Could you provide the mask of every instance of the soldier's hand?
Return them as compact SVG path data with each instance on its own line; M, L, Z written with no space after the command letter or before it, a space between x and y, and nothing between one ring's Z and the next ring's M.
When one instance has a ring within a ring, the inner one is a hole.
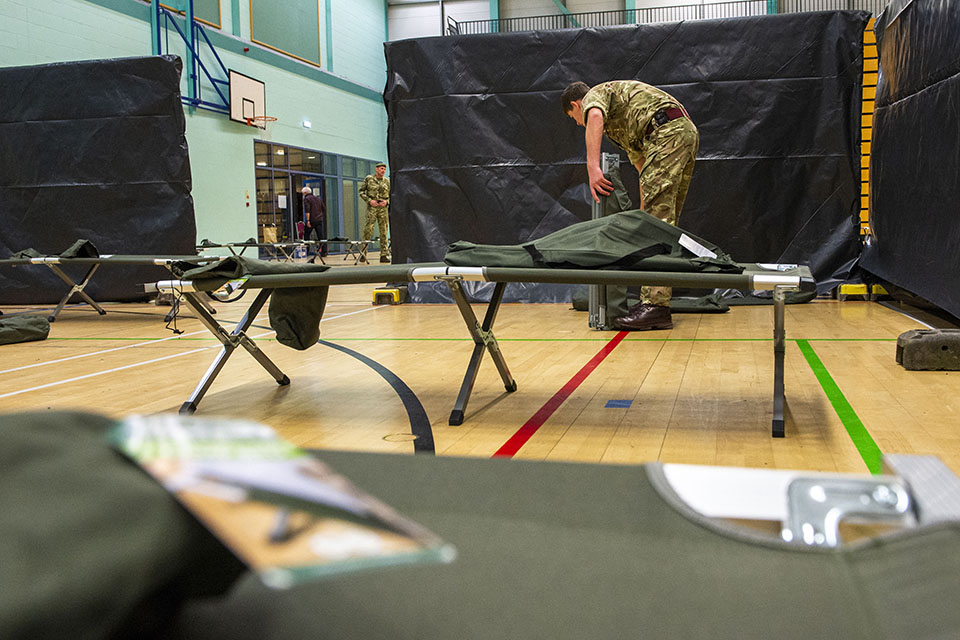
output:
M603 174L599 167L592 167L588 166L588 174L591 193L595 201L600 202L599 196L608 196L613 190L613 185Z

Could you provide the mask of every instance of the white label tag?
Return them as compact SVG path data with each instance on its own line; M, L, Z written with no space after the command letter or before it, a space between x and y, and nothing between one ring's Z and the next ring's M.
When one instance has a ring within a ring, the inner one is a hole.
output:
M682 233L678 243L685 248L698 257L716 258L717 254L708 249L687 235Z
M240 289L245 282L249 279L249 276L244 276L238 279L231 280L225 283L222 288L226 290L227 293L232 293Z
M759 263L758 266L766 270L787 271L795 269L799 266L795 264L785 264L763 263Z

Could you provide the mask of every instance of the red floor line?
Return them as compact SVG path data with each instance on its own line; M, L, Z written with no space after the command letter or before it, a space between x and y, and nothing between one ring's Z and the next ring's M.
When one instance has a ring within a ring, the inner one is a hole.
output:
M593 371L619 344L627 335L628 331L621 331L609 342L556 393L503 445L491 457L513 457L520 449Z

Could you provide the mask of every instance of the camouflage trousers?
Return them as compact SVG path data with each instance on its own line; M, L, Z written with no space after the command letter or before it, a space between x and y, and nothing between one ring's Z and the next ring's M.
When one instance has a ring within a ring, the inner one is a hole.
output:
M388 207L367 207L366 219L362 234L364 240L371 240L375 225L379 225L379 233L381 250L381 257L389 257L388 230Z
M643 209L648 213L676 227L687 194L699 145L699 134L694 124L686 116L671 121L655 129L647 138L644 148L646 154L640 177L640 188L643 199ZM645 287L641 287L641 302L661 306L669 306L672 291L670 287Z

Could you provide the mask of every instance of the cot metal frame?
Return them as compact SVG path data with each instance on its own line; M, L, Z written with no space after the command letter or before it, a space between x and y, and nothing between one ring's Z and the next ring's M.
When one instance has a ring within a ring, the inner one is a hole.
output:
M773 406L771 431L773 437L785 437L784 413L785 299L787 291L814 290L815 283L807 267L794 265L746 265L743 274L650 272L564 269L530 269L487 267L451 267L440 264L370 266L311 273L251 276L232 285L235 289L262 289L238 326L228 333L203 307L199 293L216 287L216 283L175 280L158 282L154 286L157 290L181 295L223 347L188 399L181 407L180 413L193 413L227 360L238 347L242 347L282 386L291 381L256 345L245 333L274 289L284 287L322 286L373 283L387 281L442 281L448 287L475 345L449 419L451 425L461 425L483 356L487 352L497 369L507 392L517 391L517 383L510 372L493 331L507 282L536 282L582 284L604 284L726 288L746 290L772 290L774 306L773 320L774 370ZM464 281L495 282L494 291L486 307L483 320L479 321L462 287Z
M104 315L108 312L85 291L100 266L105 264L146 266L153 265L163 266L173 273L172 266L174 262L210 262L218 259L213 257L185 256L149 256L104 254L98 257L77 257L71 258L55 256L48 256L32 258L11 258L0 260L0 266L18 267L28 265L43 265L47 267L68 285L69 289L56 306L53 312L47 318L50 323L55 322L60 313L75 295L95 310L100 315ZM76 281L60 268L67 265L77 265L89 267L84 275ZM179 312L179 299L175 295L170 312L164 318L164 322L170 322ZM211 314L215 314L216 310L201 298L197 303Z
M295 252L297 248L313 246L317 251L313 261L318 257L323 265L327 263L319 251L324 247L333 244L343 244L345 253L342 261L347 261L352 257L354 266L366 261L370 240L321 239L319 240L302 240L290 242L274 243L252 243L248 242L230 243L214 243L208 242L196 245L197 250L227 248L233 256L243 256L246 250L250 248L264 249L271 255L272 259L288 262L296 262Z

